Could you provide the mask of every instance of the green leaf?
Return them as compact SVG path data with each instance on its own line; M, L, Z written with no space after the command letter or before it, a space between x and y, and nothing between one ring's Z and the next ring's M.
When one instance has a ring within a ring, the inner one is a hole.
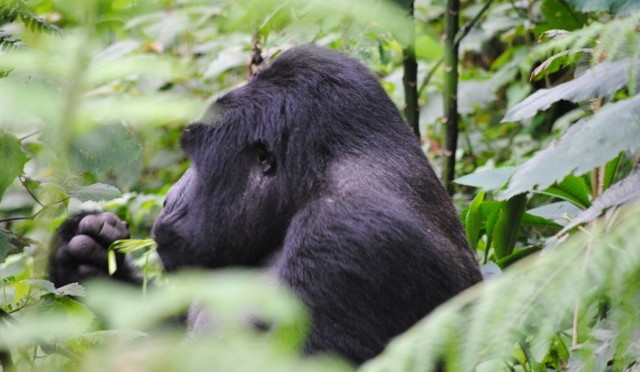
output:
M545 17L546 21L546 26L552 29L560 29L572 31L573 30L578 29L585 25L588 19L585 15L575 12L562 0L544 0L541 6L541 11Z
M118 251L125 254L130 253L148 248L150 252L157 248L157 243L152 239L124 239L113 242L108 249Z
M17 234L9 230L4 229L0 227L0 263L4 262L7 255L20 252L24 248L31 245L35 245L39 244L36 241Z
M415 47L415 51L416 55L419 59L430 60L436 60L443 55L443 48L439 40L435 40L433 36L427 35L421 35L416 38Z
M464 220L465 231L469 242L474 251L477 249L477 243L481 232L484 228L485 217L482 213L481 208L480 208L484 201L485 193L481 191L472 201Z
M585 183L582 177L580 177L569 175L561 182L548 188L540 193L557 197L570 202L581 208L587 208L591 205L589 188Z
M2 234L2 231L0 231L0 263L4 263L5 260L9 253L13 247L10 243L7 237Z
M581 209L577 207L572 203L563 201L564 202L558 202L552 203L528 210L527 214L540 217L549 220L553 221L559 225L565 225L582 211Z
M516 167L502 167L489 170L480 171L455 179L454 182L463 185L481 188L484 190L493 190L498 189L505 185L516 170Z
M605 105L595 114L591 117L571 126L559 141L553 143L543 150L538 152L530 159L518 167L511 179L508 187L498 198L508 198L517 194L533 190L537 185L538 190L545 189L564 178L569 174L583 174L617 156L620 152L640 150L640 94L629 99Z
M122 196L122 193L116 187L109 185L100 183L96 183L88 186L78 188L69 192L69 195L82 201L94 201L111 200Z
M514 249L520 229L521 222L524 214L527 199L525 194L519 194L507 200L503 208L502 207L496 222L493 234L494 250L496 258L500 259L510 255Z
M61 314L66 317L68 322L72 327L79 334L89 329L91 324L95 318L95 315L83 304L68 297L58 297L52 303L44 307L48 312Z
M136 141L132 137L123 125L118 124L116 125L107 125L97 127L73 140L71 147L71 163L77 172L103 172L123 166L135 161L139 158L141 151L141 145Z
M518 104L512 107L505 115L501 122L507 122L520 121L534 116L538 111L547 109L554 103L562 100L566 100L574 102L580 102L588 99L608 96L627 85L631 63L629 59L624 59L619 61L602 63L588 70L581 76L570 81L549 89L541 89L537 91ZM636 74L636 85L640 83L640 74ZM635 64L633 68L638 68Z
M624 157L624 153L620 153L617 157L608 162L605 167L605 177L603 181L603 185L604 191L610 187L614 180L621 162Z
M606 11L615 14L628 14L638 10L640 10L640 3L636 0L567 0L567 2L577 9L584 12L601 11Z
M611 358L606 359L599 369L593 357L603 346L598 340L604 335L601 329L588 327L579 333L571 328L578 315L580 322L591 322L594 318L584 313L602 306L602 299L616 299L607 303L606 321L613 331L607 332L620 347L616 353L623 361L616 370L621 370L637 360L637 353L629 351L628 346L635 338L638 327L637 296L639 287L638 272L640 265L640 251L637 243L640 238L640 208L634 207L627 210L608 230L592 229L586 234L576 234L556 248L523 260L498 276L440 306L408 331L392 340L383 353L361 367L364 372L394 371L400 366L417 371L433 371L441 367L445 348L453 341L460 371L479 371L479 366L495 360L501 360L503 365L493 364L483 371L506 370L515 365L514 370L529 370L514 363L514 346L525 339L532 344L547 342L559 336L570 341L576 337L586 364L578 370L603 371ZM557 351L566 357L567 351L560 346ZM630 332L618 332L626 328Z
M564 51L550 57L533 70L531 77L532 80L539 80L558 71L562 68L576 63L582 57L586 54L591 53L591 49L585 48L580 49Z
M497 263L498 266L503 269L516 262L527 256L540 251L542 247L529 247L527 248L521 249L513 253L506 257L504 257L498 260Z
M108 271L109 275L113 275L117 270L116 254L114 250L109 250L107 251L108 265Z
M491 202L486 202L482 204L483 213L487 216L486 223L486 229L487 241L486 252L488 252L492 245L494 233L499 216L502 209L506 203L506 201L495 201Z
M70 296L81 297L86 295L86 293L85 288L81 285L77 283L71 283L56 289L56 293L59 295L64 296Z
M640 167L636 167L634 171L622 180L616 183L605 191L597 198L594 201L591 206L580 214L564 227L560 234L561 234L580 224L590 222L599 217L602 211L608 208L624 204L640 199Z
M0 201L4 193L17 177L23 173L24 164L29 160L22 148L19 140L14 136L3 131L0 131L0 159L2 159L2 166L0 166Z
M555 222L549 219L544 218L533 214L525 213L522 219L522 226L535 227L547 228L558 229L558 230L562 228L562 226Z

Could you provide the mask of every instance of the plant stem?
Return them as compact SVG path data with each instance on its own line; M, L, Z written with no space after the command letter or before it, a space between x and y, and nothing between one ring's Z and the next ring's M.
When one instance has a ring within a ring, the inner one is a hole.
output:
M458 88L458 44L455 39L458 32L460 4L459 0L447 0L445 15L445 33L444 38L445 44L444 61L445 65L444 88L444 115L443 122L445 129L445 143L443 149L442 180L449 195L453 195L455 189L452 181L455 177L455 155L457 148L457 142L459 129L458 122L457 92Z
M408 4L409 16L411 24L409 41L407 46L403 50L403 69L404 67L403 83L405 98L405 104L404 113L407 121L416 136L420 139L419 118L418 91L417 84L417 79L418 67L415 55L415 35L414 12L414 0Z

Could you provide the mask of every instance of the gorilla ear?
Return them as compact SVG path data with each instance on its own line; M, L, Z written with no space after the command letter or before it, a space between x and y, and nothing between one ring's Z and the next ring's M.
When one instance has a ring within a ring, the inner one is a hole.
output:
M267 146L262 142L258 142L253 145L253 149L252 153L254 154L256 162L263 174L268 175L272 175L276 170L276 158L274 153L268 150Z

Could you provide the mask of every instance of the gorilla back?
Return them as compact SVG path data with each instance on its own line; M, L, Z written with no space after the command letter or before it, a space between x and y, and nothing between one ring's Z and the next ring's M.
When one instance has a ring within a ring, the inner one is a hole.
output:
M303 46L286 51L252 81L217 100L210 111L216 113L210 121L188 126L180 143L193 165L167 195L166 207L153 228L159 252L167 270L193 265L208 267L247 266L265 268L296 292L312 312L312 330L304 348L306 353L334 352L358 363L377 355L391 338L400 333L448 299L482 279L451 202L401 115L375 78L364 66L348 56L311 46Z

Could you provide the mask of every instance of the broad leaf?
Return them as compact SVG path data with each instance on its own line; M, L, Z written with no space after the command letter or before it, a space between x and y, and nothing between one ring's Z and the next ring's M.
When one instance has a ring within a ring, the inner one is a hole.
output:
M577 9L584 12L599 11L606 11L615 14L628 14L634 11L640 10L640 3L636 0L567 0L567 2Z
M559 230L562 226L551 220L533 214L525 213L522 218L522 223L521 221L522 226L534 227L549 228L557 229Z
M580 214L567 225L563 229L560 233L561 234L580 224L590 222L598 218L604 209L628 203L635 200L640 199L640 167L637 167L632 173L622 180L612 186L595 199L591 206Z
M577 207L571 202L560 202L552 203L539 207L528 210L526 215L530 215L540 217L546 220L552 221L559 225L565 225L582 211L581 209Z
M580 28L585 25L588 20L586 16L578 12L574 12L569 9L564 1L565 0L544 0L541 6L541 11L545 17L547 25L553 29L559 29L571 31Z
M570 202L581 208L588 208L591 203L589 196L589 189L582 178L577 176L569 175L561 182L550 187L541 192Z
M618 168L625 154L621 153L618 156L607 163L605 169L605 173L603 182L603 186L605 190L609 188L613 182L618 170Z
M70 191L69 195L82 201L94 201L109 200L117 198L123 195L116 187L109 185L100 183L96 183L85 187L81 187L77 189Z
M470 205L467 213L464 219L464 224L467 238L473 250L477 250L477 243L481 232L484 228L485 216L482 214L481 207L484 201L485 193L481 191L474 199Z
M626 85L628 81L630 62L629 58L614 62L606 62L598 65L586 71L582 76L570 81L549 89L541 89L537 91L518 104L512 107L505 115L502 122L507 122L518 121L532 117L539 111L549 108L552 104L561 100L566 100L574 102L580 102L592 98L609 96ZM636 85L640 83L640 74L636 74Z
M595 115L570 127L562 138L536 154L526 162L518 167L511 179L508 188L499 197L505 199L520 193L531 191L536 187L542 190L563 179L569 174L583 174L595 167L603 164L623 151L640 149L640 94L632 98L603 106Z
M495 256L499 259L503 258L511 254L517 240L517 237L520 231L520 227L526 204L526 194L520 194L508 200L504 206L500 211L498 218L495 225L493 236Z
M0 166L0 201L6 189L7 189L19 175L23 173L23 168L28 159L24 151L22 150L20 142L16 137L0 130L0 159L2 159L2 166Z
M84 287L77 283L71 283L56 289L56 293L59 295L64 296L72 296L81 297L86 295L86 291Z
M71 162L76 170L82 172L86 171L95 172L101 172L105 171L126 165L139 158L141 151L141 147L139 143L134 140L124 126L120 125L110 125L106 126L99 126L75 139L71 144L72 150L71 149L72 157Z
M586 48L582 48L577 50L570 50L561 52L550 57L533 70L531 74L531 80L539 80L547 76L556 72L566 66L573 64L586 54L591 52L591 49Z
M559 247L515 265L498 276L440 306L408 331L391 341L383 353L363 366L361 370L371 372L396 370L400 366L416 371L448 370L465 371L480 371L479 365L490 366L482 371L504 370L514 360L514 345L522 342L524 334L530 345L546 342L561 334L571 340L572 336L590 340L599 337L597 328L571 329L575 321L586 322L593 318L584 314L590 309L597 309L603 298L613 298L630 305L624 307L610 306L606 319L617 329L628 329L635 332L638 328L637 306L638 270L640 266L640 251L636 245L640 235L640 210L636 207L626 213L609 231L593 230L588 234L577 234ZM601 344L580 341L581 352L587 357L584 370L602 371L594 366L593 356ZM617 357L625 357L632 333L612 332L614 342L622 346ZM444 355L453 355L457 360L456 370L442 365ZM623 370L637 358L637 353L631 353L631 358L617 370ZM489 363L501 360L502 364ZM525 248L523 254L529 253Z
M454 182L463 185L481 188L484 190L493 190L498 189L505 185L516 170L516 167L503 167L495 169L480 171L455 179Z
M37 244L37 242L28 238L17 235L11 231L0 228L0 263L3 263L7 255L20 252L23 248L28 246Z

